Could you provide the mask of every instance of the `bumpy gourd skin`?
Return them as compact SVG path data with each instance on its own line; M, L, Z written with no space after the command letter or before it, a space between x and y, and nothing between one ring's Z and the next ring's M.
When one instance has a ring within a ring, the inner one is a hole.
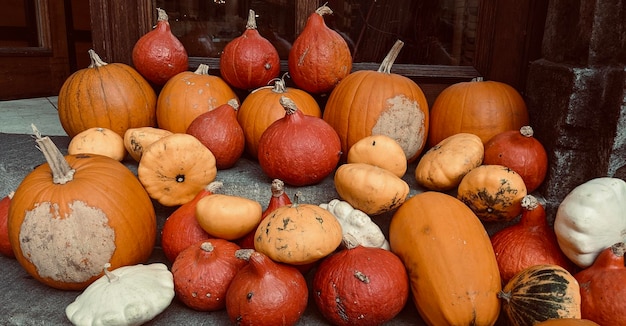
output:
M169 306L175 295L173 277L167 266L161 263L154 263L147 265L137 265L121 267L111 272L107 271L108 263L104 268L106 274L94 282L70 304L66 308L66 317L75 325L140 325L152 319L163 311Z

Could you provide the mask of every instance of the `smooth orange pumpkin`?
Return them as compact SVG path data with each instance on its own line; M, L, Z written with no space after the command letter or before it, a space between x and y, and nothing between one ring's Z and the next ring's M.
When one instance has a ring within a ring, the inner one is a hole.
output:
M587 319L569 318L554 318L556 319L551 319L541 322L535 324L535 326L599 326L601 325Z
M454 197L441 192L427 191L416 195L407 200L393 215L389 230L390 249L400 257L408 271L414 303L425 322L429 325L493 325L499 316L500 304L497 294L501 289L500 276L496 259L489 237L481 222L469 208Z
M273 86L268 86L259 88L253 91L245 98L238 111L237 119L244 131L245 139L245 150L252 158L256 160L258 155L258 143L264 131L275 121L285 116L285 110L279 101L282 96L287 97L293 101L301 112L308 116L322 117L321 109L315 99L308 93L300 89L291 87L286 87L284 77L281 79L275 79Z
M323 5L310 15L302 32L298 35L289 52L288 61L289 72L295 84L300 88L310 93L317 94L325 93L330 91L352 71L352 57L347 43L340 34L326 26L323 16L333 13L327 5Z
M93 127L104 127L114 131L123 137L126 130L130 128L156 125L156 108L157 96L150 84L132 67L121 63L106 63L92 50L88 51L92 63L86 68L77 71L65 80L59 92L58 99L58 112L60 123L67 134L72 137L80 132Z
M134 174L120 162L105 156L84 154L63 156L48 137L38 136L37 141L48 162L37 167L24 178L16 190L10 207L8 224L9 238L17 260L27 273L39 281L54 288L69 290L82 290L102 275L104 264L110 263L113 268L145 262L151 255L156 240L156 218L152 201Z
M457 83L449 86L440 93L433 104L430 113L430 123L428 145L433 146L451 135L462 132L472 133L478 135L484 143L497 134L507 130L518 130L523 126L528 124L529 118L527 108L524 100L514 88L504 83L495 81L485 81L481 78L477 78L471 81Z
M127 153L123 137L108 128L94 127L81 132L72 138L67 149L69 155L80 154L97 154L107 156L121 162L125 158Z
M358 141L365 137L376 134L388 135L399 143L409 161L415 160L423 150L428 133L429 123L429 112L427 100L421 88L409 78L398 74L391 73L391 68L404 43L398 40L383 61L378 71L359 70L352 73L342 80L331 93L325 106L323 117L337 132L340 137L345 160L349 149Z
M205 64L200 64L194 72L186 71L180 73L170 78L163 87L159 95L156 105L156 117L159 128L165 129L175 133L185 133L188 127L195 118L203 113L214 109L222 105L227 104L229 100L236 99L239 101L237 96L228 84L221 77L209 74L209 66Z

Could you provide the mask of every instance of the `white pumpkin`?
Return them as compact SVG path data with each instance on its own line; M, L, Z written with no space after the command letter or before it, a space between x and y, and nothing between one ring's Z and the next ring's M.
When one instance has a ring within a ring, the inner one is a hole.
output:
M337 219L341 225L344 238L350 236L361 245L365 247L374 247L389 250L389 244L382 231L376 223L371 220L370 216L360 210L353 208L348 202L337 199L333 199L328 203L322 203L319 206L331 212Z
M564 199L558 208L554 223L554 228L560 248L568 258L582 268L590 266L601 251L616 243L626 241L626 182L618 178L602 177L590 180L574 188Z
M167 266L161 263L154 263L146 265L141 264L121 267L109 272L110 263L104 266L104 275L91 284L70 304L66 308L66 317L75 325L116 325L120 326L141 325L157 316L169 306L175 295L173 277Z

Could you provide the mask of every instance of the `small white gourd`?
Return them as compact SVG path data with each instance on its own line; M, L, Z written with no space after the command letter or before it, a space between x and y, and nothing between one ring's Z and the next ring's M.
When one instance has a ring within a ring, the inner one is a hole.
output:
M593 264L597 256L600 252L616 243L626 241L626 182L618 178L600 177L588 181L571 190L558 207L554 223L554 228L560 248L569 259L580 267L585 268Z
M389 250L389 244L379 226L364 212L353 208L348 202L337 199L333 199L328 203L322 203L319 206L331 212L337 219L341 225L344 237L348 234L355 238L363 247L374 247Z
M67 318L75 325L115 325L120 326L141 325L157 316L169 306L175 294L172 274L164 264L158 263L145 265L141 264L121 267L109 272L110 264L105 264L104 269L105 274L87 287L65 310Z

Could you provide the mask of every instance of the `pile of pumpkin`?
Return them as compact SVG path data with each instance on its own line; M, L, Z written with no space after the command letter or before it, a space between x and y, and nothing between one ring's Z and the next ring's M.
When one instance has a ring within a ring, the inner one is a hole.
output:
M397 41L377 71L353 71L349 49L341 37L324 24L323 16L332 11L324 5L312 14L289 54L289 72L298 89L277 78L281 68L275 48L257 32L254 11L250 11L246 32L226 45L219 64L222 77L209 75L206 64L188 72L185 48L170 32L166 14L160 9L157 27L138 41L132 54L135 68L119 63L106 64L91 50L92 65L70 76L59 93L59 119L71 139L67 156L34 130L47 162L31 172L12 195L0 201L0 248L5 256L15 257L30 275L53 288L84 291L65 311L75 325L113 317L116 324L139 324L151 319L168 307L174 296L192 309L204 311L226 310L233 324L296 325L307 305L310 291L322 315L335 325L378 325L393 319L411 298L427 325L494 325L503 309L511 325L624 325L624 276L626 182L611 178L594 179L574 189L560 205L552 228L540 201L531 194L543 181L547 171L547 155L541 143L533 137L523 99L513 88L500 82L476 80L452 85L440 94L430 109L418 84L390 71L403 42ZM217 172L234 166L245 155L257 160L269 181L272 195L264 210L259 202L240 196L221 193ZM292 201L284 190L285 183L295 187L316 184L332 174L338 198L327 203L299 203L299 192ZM150 256L157 237L154 202L177 208L166 220L160 236L162 248L171 265L171 271L163 264L142 265ZM415 163L415 179L420 193L409 197L409 184L403 179L410 163ZM375 221L376 215L393 214L387 239ZM489 237L484 224L496 222L509 224ZM107 295L119 295L118 291L138 291L121 304ZM129 155L137 162L137 176L120 162ZM323 112L311 94L329 93ZM242 104L231 87L250 91ZM310 290L303 274L315 272ZM121 312L136 309L132 318ZM154 86L162 87L157 98Z

